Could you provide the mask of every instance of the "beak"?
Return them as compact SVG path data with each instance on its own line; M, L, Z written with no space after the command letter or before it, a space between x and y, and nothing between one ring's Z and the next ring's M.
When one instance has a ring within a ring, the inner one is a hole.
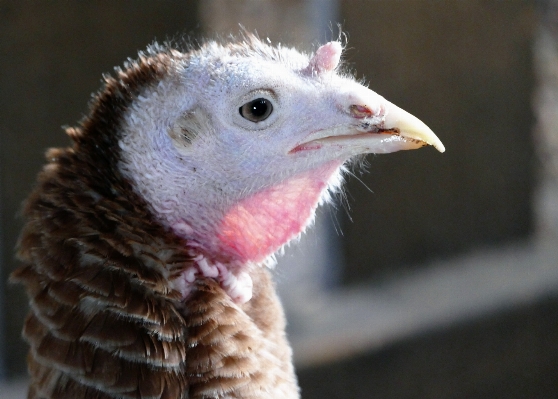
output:
M355 104L349 106L347 113L353 118L348 126L343 128L338 126L333 129L314 133L306 142L297 146L290 152L295 152L330 148L335 149L341 154L345 156L368 153L389 153L404 150L417 149L430 144L439 151L443 153L446 149L440 140L427 125L420 120L420 119L382 98L381 105L376 112L360 101Z
M431 145L443 154L445 148L440 140L428 126L415 116L389 102L386 102L386 113L384 121L384 125L386 130L380 133L387 133L398 136L408 143L410 148L401 148L404 149L410 149L419 148L425 145ZM413 143L421 145L414 148Z
M331 123L333 127L313 132L304 139L304 143L298 145L290 151L291 153L308 150L328 149L339 156L346 157L366 153L385 153L420 148L426 145L431 145L442 153L446 150L443 144L427 125L414 116L393 104L371 90L355 82L351 81L337 88L332 98L336 99L335 108L341 111L344 117L341 125L337 119ZM333 72L338 66L342 52L342 45L338 42L329 42L320 47L312 57L308 65L302 72L303 74L320 75Z

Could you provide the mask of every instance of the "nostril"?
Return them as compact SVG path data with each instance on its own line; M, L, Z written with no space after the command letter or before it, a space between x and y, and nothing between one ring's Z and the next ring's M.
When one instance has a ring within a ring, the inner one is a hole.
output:
M365 105L352 105L348 108L352 116L356 118L360 119L373 116L374 114L372 110Z

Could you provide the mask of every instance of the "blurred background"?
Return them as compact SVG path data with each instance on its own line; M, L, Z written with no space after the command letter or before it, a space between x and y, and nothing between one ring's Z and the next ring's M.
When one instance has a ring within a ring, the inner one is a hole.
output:
M153 42L186 35L194 39L239 32L239 23L263 37L308 51L339 36L339 23L349 39L344 61L378 93L425 121L444 142L447 152L441 155L431 148L367 158L368 168L355 170L348 180L345 198L321 210L314 228L281 258L275 274L286 310L303 398L558 398L558 1L455 1L243 0L68 2L0 2L0 398L25 398L26 345L19 336L28 304L21 287L7 284L7 278L17 264L13 250L23 221L18 215L21 203L31 190L46 148L69 144L60 126L75 124L86 111L90 94L99 88L101 75Z

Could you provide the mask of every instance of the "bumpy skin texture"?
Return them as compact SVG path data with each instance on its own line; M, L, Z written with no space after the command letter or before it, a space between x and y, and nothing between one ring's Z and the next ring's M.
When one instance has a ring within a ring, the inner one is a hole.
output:
M295 398L299 396L291 360L291 351L284 334L285 320L268 271L261 266L253 270L254 296L247 304L237 305L214 280L201 278L196 283L196 290L185 303L169 282L193 264L192 256L187 243L157 222L144 200L135 194L129 182L118 172L120 128L122 115L143 88L153 85L164 76L174 57L185 57L180 53L163 50L141 57L114 78L106 78L105 88L92 102L90 115L82 121L81 127L67 130L74 143L73 148L50 150L47 155L48 163L38 177L38 186L26 202L24 213L27 221L20 239L18 254L23 264L12 276L13 280L23 283L29 295L31 308L22 333L31 346L28 358L31 381L28 398L40 398Z

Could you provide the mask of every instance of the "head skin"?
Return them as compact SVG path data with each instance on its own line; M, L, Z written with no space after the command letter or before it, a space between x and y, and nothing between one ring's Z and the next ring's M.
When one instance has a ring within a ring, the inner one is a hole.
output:
M185 280L190 283L198 273L227 281L231 275L248 282L246 275L254 264L264 262L284 245L304 231L313 219L317 204L328 200L330 192L337 190L342 180L340 174L344 162L356 155L371 152L379 153L418 148L429 142L441 148L436 136L423 124L338 69L343 47L339 42L326 43L310 57L290 48L270 46L248 34L242 43L224 45L211 41L198 50L185 54L170 51L166 74L155 84L144 88L123 115L118 146L121 154L118 169L132 184L134 191L146 201L158 221L190 244L211 266L199 268ZM254 121L242 115L242 106L262 98L273 110L264 120ZM416 125L405 134L400 131L409 120Z

